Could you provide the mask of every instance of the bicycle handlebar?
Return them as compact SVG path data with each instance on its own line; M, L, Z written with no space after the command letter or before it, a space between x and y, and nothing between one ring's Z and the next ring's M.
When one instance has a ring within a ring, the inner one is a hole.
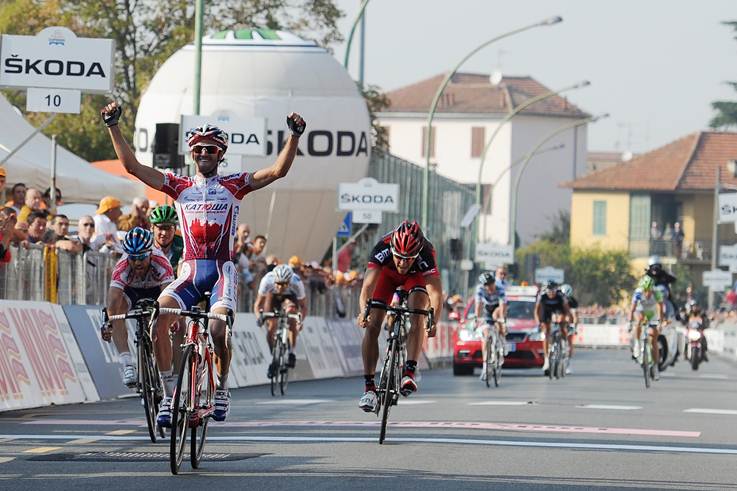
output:
M177 308L163 308L163 307L159 309L159 313L164 314L185 316L196 319L207 319L220 320L225 322L229 322L229 317L228 315L209 312L199 311L190 311Z
M373 300L369 300L364 310L363 317L364 321L369 317L370 309L375 308L400 315L405 314L425 315L428 319L428 325L425 330L430 330L434 324L434 310L432 307L428 310L422 309L413 309L402 307L403 306L393 307L385 304L385 303Z
M298 322L302 322L302 317L300 312L295 314L289 313L287 314L279 312L265 312L261 311L260 314L261 319L278 318L284 318L296 320Z
M108 315L106 316L106 320L109 321L122 320L136 318L146 315L150 315L155 309L136 309L128 311L126 314Z

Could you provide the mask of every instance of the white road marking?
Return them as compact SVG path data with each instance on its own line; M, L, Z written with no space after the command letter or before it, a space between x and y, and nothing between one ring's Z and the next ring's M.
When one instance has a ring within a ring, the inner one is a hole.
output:
M5 463L7 463L12 461L16 458L15 457L11 457L3 456L4 457L0 457L0 464Z
M567 449L654 452L684 454L710 454L737 455L737 448L722 448L664 445L611 444L603 443L560 442L525 440L521 441L509 440L446 438L398 437L389 436L386 440L390 442L413 443L427 443L514 447L561 448ZM234 435L230 436L208 436L208 442L255 442L278 443L376 443L377 437L336 437L278 436L267 435L257 436L249 436ZM0 435L0 437L16 440L58 440L71 438L69 436L55 435ZM102 436L98 440L111 441L149 441L148 436Z
M433 404L437 402L438 401L432 400L414 399L409 399L407 400L400 400L398 405L400 406L411 405L416 405Z
M728 415L737 415L737 410L727 409L721 409L699 408L690 408L685 410L682 412L689 413L711 414Z
M23 453L40 454L48 453L61 449L61 447L35 447L37 448L32 448L24 451Z
M260 401L255 403L258 405L304 405L325 403L334 401L330 400L320 399L273 399L275 400Z
M729 378L727 375L723 374L701 374L698 378L704 379L725 380Z
M643 408L640 406L615 405L605 405L589 404L587 405L581 405L575 407L589 409L614 410L638 410Z
M468 405L475 406L485 406L489 405L494 406L520 406L535 405L535 403L531 401L512 401L496 400L491 401L487 401L477 402L468 403Z

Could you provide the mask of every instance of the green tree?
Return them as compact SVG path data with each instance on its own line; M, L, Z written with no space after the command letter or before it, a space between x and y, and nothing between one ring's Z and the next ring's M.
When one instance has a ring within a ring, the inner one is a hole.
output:
M711 128L725 128L737 125L737 101L715 101L711 103L712 107L716 112L716 114L711 120L709 124ZM737 21L726 21L721 24L731 27L735 34L734 38L737 39ZM737 91L737 82L733 81L725 82Z
M372 127L373 145L383 150L389 150L388 134L385 127L381 126L378 122L376 114L389 106L390 102L389 98L381 90L378 86L368 85L363 88L362 95L366 101Z
M631 275L629 257L626 251L613 251L602 249L598 247L586 248L572 248L565 244L560 244L547 240L538 240L527 246L516 251L517 263L524 265L529 263L525 258L531 255L537 255L539 262L538 267L550 266L563 269L567 283L571 284L574 288L576 297L582 305L597 304L607 306L618 303L634 286L635 278ZM531 271L525 271L523 277L532 278L535 273Z
M559 210L557 216L554 217L552 221L553 225L551 230L544 233L539 236L539 239L552 242L558 244L568 244L570 239L570 212L566 210Z
M125 134L131 139L138 105L145 87L163 62L182 46L192 41L194 26L194 4L189 0L77 0L73 2L58 0L5 0L0 3L0 33L34 35L45 27L56 25L68 27L80 37L102 37L115 39L116 85L114 96L124 104L127 114L122 127ZM306 37L317 37L320 43L326 46L341 39L336 22L344 15L333 0L221 0L215 3L206 2L204 24L207 32L243 26L264 26L274 29L284 29ZM43 132L48 135L57 134L61 144L88 160L98 160L111 157L112 151L106 136L100 127L98 111L107 99L103 96L84 96L82 115L59 115ZM25 92L4 91L11 103L21 108L25 107ZM38 126L46 116L42 114L27 114L31 123Z

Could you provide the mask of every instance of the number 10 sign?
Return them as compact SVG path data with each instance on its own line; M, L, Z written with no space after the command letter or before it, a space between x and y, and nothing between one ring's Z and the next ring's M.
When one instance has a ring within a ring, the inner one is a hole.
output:
M81 94L79 90L41 88L29 88L27 90L27 99L26 110L30 112L74 113L78 114L80 111Z

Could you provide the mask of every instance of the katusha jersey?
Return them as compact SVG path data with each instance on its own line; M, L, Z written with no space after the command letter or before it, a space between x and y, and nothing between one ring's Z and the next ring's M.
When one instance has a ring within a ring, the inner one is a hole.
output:
M165 179L162 191L174 199L179 217L184 241L183 260L208 259L224 261L230 261L238 219L240 200L252 190L252 176L247 171L223 176L218 175L208 178L199 176L189 177L165 173Z

